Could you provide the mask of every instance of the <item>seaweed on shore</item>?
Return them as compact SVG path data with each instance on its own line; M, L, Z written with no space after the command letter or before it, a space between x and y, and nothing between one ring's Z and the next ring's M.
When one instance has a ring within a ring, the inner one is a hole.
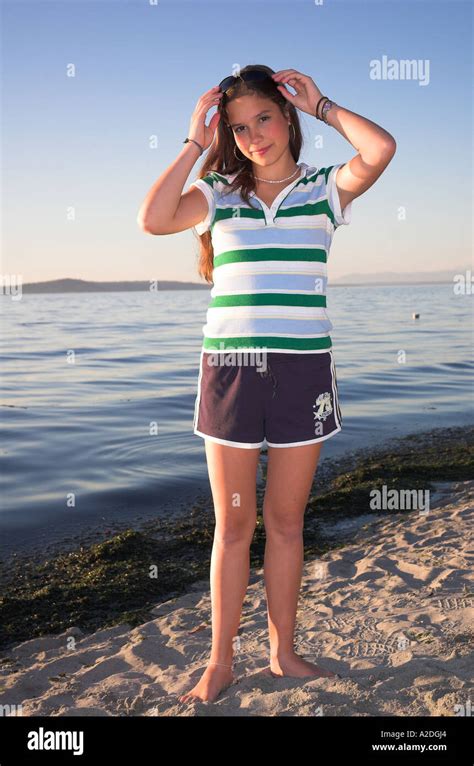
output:
M146 523L141 530L128 529L96 544L81 544L79 549L39 561L14 556L1 573L2 593L0 600L0 649L5 650L13 644L48 634L60 634L75 625L85 633L125 622L133 627L154 618L151 611L157 604L181 595L196 581L208 580L214 529L214 514L211 500L206 506L196 505L187 517L172 521L158 520ZM322 471L318 469L306 511L304 537L306 559L341 545L341 541L324 539L318 525L320 519L346 519L370 513L369 494L373 489L431 489L434 481L467 480L474 476L474 449L473 428L465 427L430 432L399 440L388 448L362 452L335 461ZM262 568L265 546L265 533L261 508L263 492L259 492L257 523L250 551L251 568Z

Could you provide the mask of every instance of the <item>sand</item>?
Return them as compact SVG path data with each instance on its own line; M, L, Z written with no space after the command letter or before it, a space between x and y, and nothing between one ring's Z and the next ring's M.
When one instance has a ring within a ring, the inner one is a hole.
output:
M239 634L235 639L235 682L213 702L179 702L178 696L193 686L204 669L211 648L209 581L196 582L188 594L156 606L153 619L135 628L125 624L86 635L73 626L64 634L29 640L8 649L1 655L0 704L6 706L6 715L175 716L373 716L470 715L474 701L472 649L473 643L472 523L474 482L437 482L429 513L390 511L359 529L350 545L330 551L317 560L305 561L295 644L299 654L341 675L341 679L274 678L268 674L268 637L263 569L253 570L244 604Z

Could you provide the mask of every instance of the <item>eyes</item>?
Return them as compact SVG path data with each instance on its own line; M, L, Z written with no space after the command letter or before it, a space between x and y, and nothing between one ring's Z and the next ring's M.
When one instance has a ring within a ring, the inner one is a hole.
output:
M234 133L239 133L241 132L241 128L243 128L246 126L238 126L234 131ZM272 118L268 115L264 115L259 118L261 120L267 120Z

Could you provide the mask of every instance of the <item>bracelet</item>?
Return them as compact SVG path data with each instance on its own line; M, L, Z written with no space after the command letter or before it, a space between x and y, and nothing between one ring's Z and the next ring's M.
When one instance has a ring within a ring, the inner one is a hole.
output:
M202 155L204 150L202 146L196 141L193 139L187 138L182 142L184 143L191 142L195 143L198 147L200 151L200 156Z
M319 110L319 106L321 102L322 101L328 97L322 96L318 102L316 107L315 114L315 115L317 119L321 119L319 116L318 112Z
M334 102L328 99L323 105L321 109L321 119L327 124L328 124L327 117L327 113L332 106L334 106Z
M331 101L328 97L322 96L318 102L316 108L316 115L315 113L316 118L328 124L326 116L327 111L333 106L335 102ZM320 105L322 101L325 101L321 109L321 115L318 114Z

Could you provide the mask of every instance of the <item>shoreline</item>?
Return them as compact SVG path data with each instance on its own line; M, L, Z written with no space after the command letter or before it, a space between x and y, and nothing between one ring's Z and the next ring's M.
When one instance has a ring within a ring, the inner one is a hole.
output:
M186 515L174 520L161 519L148 520L132 528L124 521L118 531L95 530L67 546L49 546L40 553L21 555L11 554L1 568L0 583L4 596L0 602L0 652L16 643L45 635L60 633L73 623L86 633L127 621L133 627L147 620L155 606L188 593L199 582L208 579L214 526L212 496L199 498ZM437 429L392 441L389 448L359 449L318 468L305 513L304 542L305 561L347 546L363 528L370 533L393 512L369 510L368 490L385 485L413 490L431 488L435 504L455 481L465 481L474 475L474 427L467 426L463 428ZM262 567L265 539L261 511L265 483L257 489L257 526L250 551L250 565L252 570ZM266 452L261 453L262 476L266 479ZM34 625L27 625L31 614L35 615ZM154 567L156 576L149 575Z
M402 718L470 716L472 703L473 587L470 555L473 533L474 481L446 482L444 497L427 516L403 512L381 518L371 530L364 529L348 544L304 563L295 637L295 652L323 668L338 673L339 677L273 678L269 672L267 607L262 568L252 569L237 635L234 639L234 681L212 704L194 699L180 704L179 697L196 683L208 662L212 638L211 607L208 578L197 582L183 595L155 605L146 620L134 628L127 621L86 634L74 624L58 635L47 635L14 646L0 658L0 703L12 716L128 716L145 717L260 716L311 717L386 716Z
M20 559L34 561L38 563L65 553L77 551L82 547L110 539L114 536L128 530L145 531L157 521L156 515L143 511L133 517L127 516L122 520L108 516L86 524L80 529L75 528L65 535L58 531L57 525L47 532L51 534L47 541L35 539L21 545L19 549L12 546L10 551L6 544L0 545L0 586L3 581L3 568L7 569ZM466 440L463 434L474 437L474 424L449 428L430 429L419 433L387 438L387 440L372 447L362 447L356 450L347 450L342 456L329 458L322 455L313 483L311 498L318 488L328 484L340 474L350 471L365 460L378 454L401 453L412 441L420 449L431 444L438 437L451 443ZM170 527L179 525L180 520L185 519L193 508L213 510L212 492L197 489L191 501L179 500L179 512L173 507L174 516L170 517L167 512L171 510L171 500L167 503L163 521L168 522ZM257 504L261 506L265 489L267 450L262 448L257 476ZM41 531L41 537L45 538L45 532Z

